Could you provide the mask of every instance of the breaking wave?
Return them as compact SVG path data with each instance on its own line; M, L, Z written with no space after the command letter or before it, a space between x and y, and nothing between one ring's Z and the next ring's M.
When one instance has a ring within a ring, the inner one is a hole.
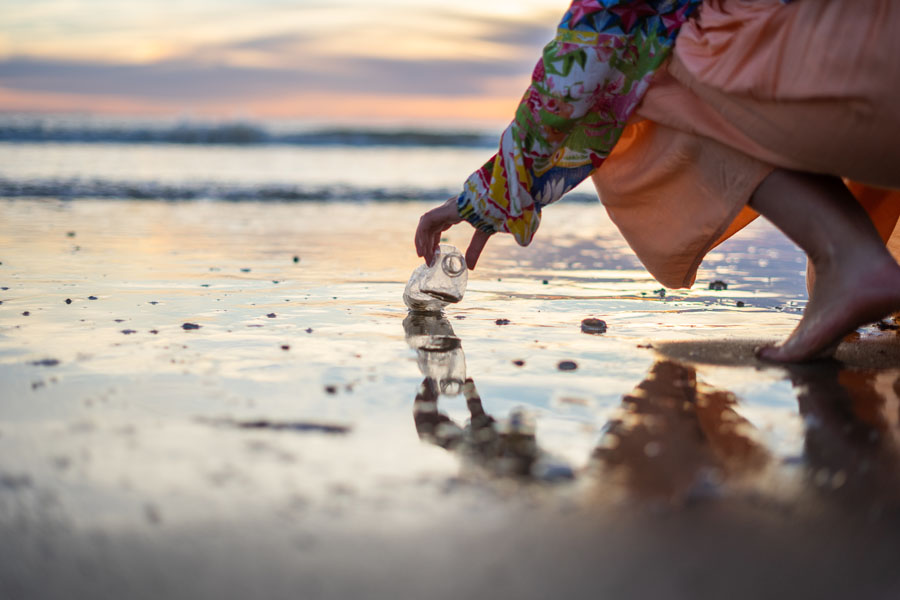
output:
M344 185L306 186L291 184L236 184L204 182L170 183L139 181L120 181L76 178L15 180L0 177L0 198L49 198L63 200L90 199L122 199L176 201L209 200L223 201L302 202L306 201L327 202L410 201L440 201L456 194L458 190L446 188L376 187L360 187ZM566 196L566 201L587 202L597 202L596 196L579 193L571 193Z

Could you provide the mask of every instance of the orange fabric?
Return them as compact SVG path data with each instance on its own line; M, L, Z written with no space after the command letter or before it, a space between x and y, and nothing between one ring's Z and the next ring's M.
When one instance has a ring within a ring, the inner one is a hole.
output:
M704 254L739 230L756 216L746 205L757 185L776 167L831 174L855 180L850 188L872 216L889 247L900 253L900 161L900 35L900 3L893 0L834 0L800 1L784 4L776 0L704 0L699 17L682 27L669 67L659 70L626 132L608 159L592 177L609 215L650 272L667 287L690 287Z

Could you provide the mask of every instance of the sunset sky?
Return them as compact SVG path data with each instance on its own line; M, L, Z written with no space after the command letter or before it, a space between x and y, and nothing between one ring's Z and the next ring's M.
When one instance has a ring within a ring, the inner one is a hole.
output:
M552 37L555 25L569 4L568 0L367 0L4 0L0 9L0 110L197 115L224 117L291 117L337 121L369 118L407 121L478 120L509 119L544 44Z

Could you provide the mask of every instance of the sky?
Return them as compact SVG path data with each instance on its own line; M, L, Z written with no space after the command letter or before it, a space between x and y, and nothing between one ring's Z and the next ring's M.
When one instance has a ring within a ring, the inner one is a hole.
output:
M526 86L542 46L552 38L556 24L570 3L566 0L0 0L0 111L86 112L100 114L196 115L231 118L278 117L334 121L368 119L409 121L508 120Z

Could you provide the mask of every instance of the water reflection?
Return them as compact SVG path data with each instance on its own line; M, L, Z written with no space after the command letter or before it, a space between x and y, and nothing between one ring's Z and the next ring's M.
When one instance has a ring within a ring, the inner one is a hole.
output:
M740 401L733 393L707 385L698 379L697 369L686 361L660 357L604 426L586 476L599 478L605 491L624 491L627 495L677 504L739 490L766 493L778 469L796 471L798 460L778 458L759 430L740 413ZM799 413L804 419L802 468L804 494L864 508L883 509L900 503L900 369L869 369L833 362L785 367L784 372L796 391ZM424 377L413 402L414 424L421 439L461 455L467 464L476 464L497 475L545 479L573 476L570 468L554 460L537 445L534 422L519 408L502 421L487 414L473 379L467 373L462 344L444 315L410 313L403 324L408 344L417 351L418 365ZM468 422L460 425L439 408L439 398L464 397L468 411Z
M460 339L456 337L449 321L441 313L422 313L410 312L403 324L408 344L417 351L417 363L424 377L416 395L413 408L414 420L419 437L428 442L459 453L468 463L481 466L496 474L507 476L530 477L540 471L540 476L545 479L571 476L571 470L562 465L548 468L551 463L536 446L534 422L523 409L514 410L507 419L500 422L485 412L482 401L472 378L467 378L465 360ZM462 427L439 409L439 397L464 396L469 415L468 423ZM538 461L543 466L536 468Z
M900 371L857 368L842 368L836 361L820 365L797 366L789 368L789 376L797 392L799 409L806 423L804 449L810 487L842 502L874 509L900 505L900 392Z
M737 399L729 392L715 389L698 382L695 368L668 360L661 360L654 364L646 378L629 394L624 397L618 413L606 424L602 438L594 453L595 464L605 477L620 484L628 490L639 495L679 502L698 494L707 494L716 491L720 484L760 472L771 462L770 454L759 441L755 428L737 412Z

